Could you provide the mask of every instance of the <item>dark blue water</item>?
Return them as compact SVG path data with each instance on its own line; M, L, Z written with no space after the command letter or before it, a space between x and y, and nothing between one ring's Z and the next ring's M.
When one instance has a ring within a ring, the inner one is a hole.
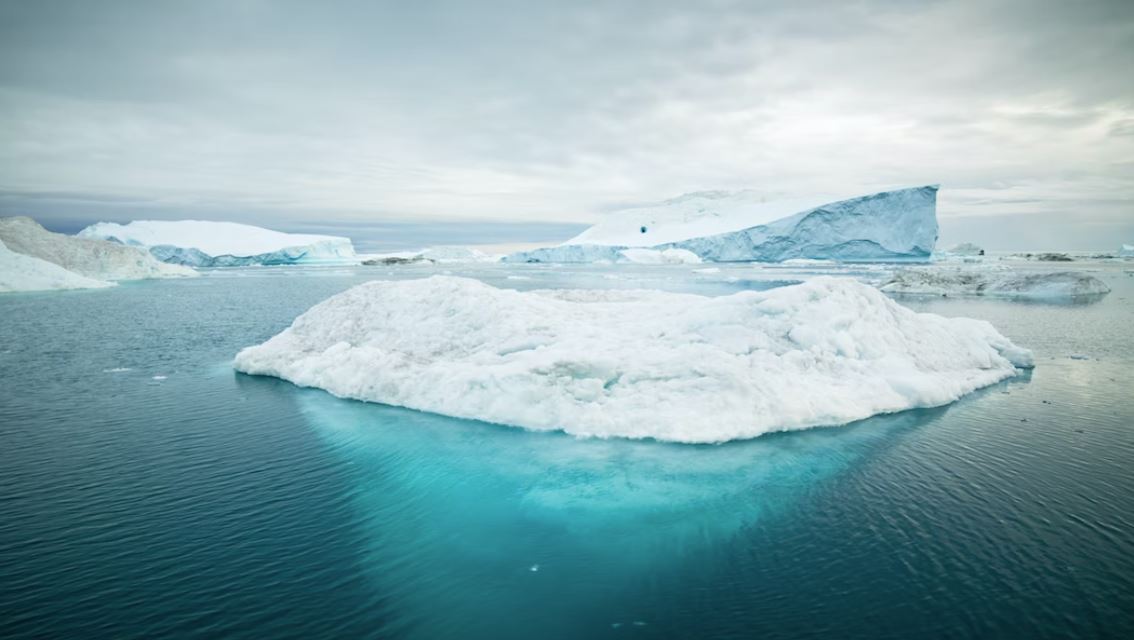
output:
M1130 637L1134 632L1134 340L1134 278L1115 268L1102 274L1115 291L1094 305L1033 305L983 300L907 301L918 310L986 318L1038 357L1035 372L978 392L949 407L878 417L860 423L715 446L580 440L347 401L271 379L235 375L227 364L239 348L267 339L313 303L371 277L418 270L261 270L216 273L196 280L134 283L105 291L0 296L0 637L413 637L417 638L874 637ZM476 275L505 286L653 286L718 294L792 278L737 269L699 275L684 267L626 270L484 269Z

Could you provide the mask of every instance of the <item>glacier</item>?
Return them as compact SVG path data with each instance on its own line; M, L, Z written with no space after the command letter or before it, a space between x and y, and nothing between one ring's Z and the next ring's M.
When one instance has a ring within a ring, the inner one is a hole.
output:
M113 283L86 277L65 269L58 265L39 258L12 251L0 239L0 293L74 289L90 289L112 287Z
M508 290L460 277L434 276L427 279L371 282L353 287L310 308L280 334L237 353L232 366L242 373L279 377L301 386L322 388L333 395L536 430L561 430L577 436L642 438L689 443L714 443L755 437L769 432L848 423L877 414L945 404L1032 366L1032 356L983 321L915 313L870 286L845 278L819 277L804 283L765 291L746 291L718 298L649 290Z
M673 249L689 251L703 261L724 262L743 261L776 262L800 258L858 262L881 261L926 261L931 256L938 236L936 213L936 184L884 192L821 204L798 200L768 200L751 192L706 192L690 194L657 205L623 210L561 245L511 254L503 259L507 262L625 262L624 249L642 247L662 251Z
M196 267L220 267L324 263L343 264L358 262L350 238L334 236L286 233L240 223L191 220L168 221L138 220L125 224L101 222L89 226L78 233L82 237L112 240L127 245L143 247L161 261Z
M116 281L174 277L193 277L200 274L187 267L161 262L142 249L103 240L75 237L48 231L29 217L0 217L0 237L12 251L45 260L77 274L94 279Z
M981 296L1041 300L1071 300L1100 297L1110 292L1110 288L1100 279L1085 273L1069 271L1049 272L1018 272L1010 269L968 268L939 268L929 269L917 268L897 270L880 288L886 293L906 295L957 296Z

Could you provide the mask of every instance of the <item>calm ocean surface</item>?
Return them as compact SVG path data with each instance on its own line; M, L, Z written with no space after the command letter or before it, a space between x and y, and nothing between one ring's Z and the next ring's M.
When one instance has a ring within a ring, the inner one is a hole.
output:
M1098 302L1074 305L1027 304L983 299L903 299L916 310L983 318L1038 357L1035 370L943 407L717 446L582 440L343 400L277 380L236 375L228 364L240 348L265 340L327 296L375 277L419 277L445 268L271 268L216 271L194 280L128 283L107 291L0 295L0 638L315 637L430 638L954 638L1134 637L1134 276L1130 264L1091 265L1114 291ZM792 271L738 266L707 274L684 267L553 268L488 266L448 269L506 287L647 287L716 294L776 286L802 277Z

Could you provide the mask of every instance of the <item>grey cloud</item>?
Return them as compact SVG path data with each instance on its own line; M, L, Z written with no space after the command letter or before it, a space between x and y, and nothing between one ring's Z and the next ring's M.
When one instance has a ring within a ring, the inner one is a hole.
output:
M926 182L943 182L942 217L1047 212L1055 183L1075 195L1077 218L1114 220L1116 200L1134 195L1134 179L1117 165L1134 153L1134 140L1124 134L1134 116L1134 89L1127 77L1134 66L1134 2L827 2L319 3L265 0L180 2L41 2L0 2L0 189L22 193L71 191L99 197L143 199L171 212L226 210L236 218L273 212L284 222L331 216L340 219L590 220L616 203L654 200L697 189L753 187L787 192L863 190Z

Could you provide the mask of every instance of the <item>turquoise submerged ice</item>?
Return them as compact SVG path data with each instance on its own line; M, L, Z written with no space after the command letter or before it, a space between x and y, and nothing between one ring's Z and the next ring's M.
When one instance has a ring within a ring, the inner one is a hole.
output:
M829 259L843 261L927 261L932 253L939 233L936 218L936 185L883 192L814 206L801 201L767 201L746 192L713 192L692 194L654 206L624 210L560 246L518 253L505 257L506 262L569 262L624 261L623 250L632 247L688 250L704 261L728 262L737 261L779 262L790 259Z
M362 284L313 307L284 331L263 344L240 351L233 364L241 372L281 377L302 386L319 387L339 396L538 430L562 430L578 436L623 437L702 443L751 438L769 432L841 424L882 413L942 405L1032 366L1032 357L983 321L914 313L869 286L847 278L820 277L798 285L713 298L657 291L566 290L521 292L496 288L473 279L437 276L426 279Z

